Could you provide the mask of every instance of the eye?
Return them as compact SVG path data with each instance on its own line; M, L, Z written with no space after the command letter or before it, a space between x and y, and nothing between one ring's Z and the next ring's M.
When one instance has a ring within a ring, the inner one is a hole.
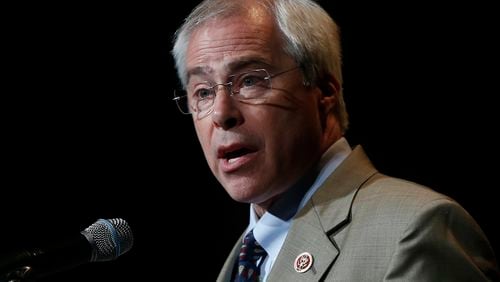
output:
M253 73L246 74L241 77L239 85L243 88L256 86L257 85L261 84L263 81L263 77L259 76L258 73L252 72Z
M252 76L248 75L250 76L245 76L242 81L242 87L250 87L256 84L258 79L254 76Z
M214 96L212 88L200 88L194 91L194 97L199 100L203 100L212 98Z
M251 87L258 86L262 85L265 81L266 76L265 72L256 71L252 71L241 75L236 82L237 82L237 85L241 88L246 88Z

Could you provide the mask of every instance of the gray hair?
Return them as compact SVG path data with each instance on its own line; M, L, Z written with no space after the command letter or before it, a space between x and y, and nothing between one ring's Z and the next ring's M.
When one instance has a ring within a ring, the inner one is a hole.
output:
M335 112L340 123L342 132L348 129L348 117L342 91L342 62L339 29L334 21L325 10L312 0L254 0L259 4L264 5L275 20L276 25L284 41L283 51L295 60L298 65L302 68L305 81L308 85L317 86L325 78L332 76L336 79L340 86L336 95L337 101ZM172 51L180 81L185 88L187 83L186 58L186 52L190 37L193 31L208 21L233 15L247 9L247 1L235 0L205 0L198 5L185 20L183 24L175 33L174 44Z

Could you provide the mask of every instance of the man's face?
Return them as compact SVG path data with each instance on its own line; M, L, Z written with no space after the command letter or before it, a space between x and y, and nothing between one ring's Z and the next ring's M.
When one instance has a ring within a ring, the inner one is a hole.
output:
M266 100L259 103L240 101L230 96L229 88L218 86L212 112L203 118L194 113L193 118L196 131L209 166L216 177L233 199L240 202L263 204L268 203L296 182L320 157L323 137L323 131L319 111L320 91L316 88L308 88L303 85L303 79L300 68L272 78L272 89L267 89ZM255 69L265 68L271 75L297 66L293 59L283 52L280 37L266 11L261 6L251 6L245 15L238 15L210 22L198 28L191 36L187 52L188 88L205 81L213 83L226 83L229 76Z

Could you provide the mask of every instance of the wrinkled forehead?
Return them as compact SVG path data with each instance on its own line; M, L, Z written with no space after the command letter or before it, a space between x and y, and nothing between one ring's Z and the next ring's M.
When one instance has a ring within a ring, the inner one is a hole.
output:
M186 63L187 68L186 70L188 80L193 75L221 73L225 75L247 69L252 68L269 68L279 63L284 55L282 44L282 36L279 35L273 23L273 19L267 13L263 14L257 11L253 12L249 12L249 17L242 17L238 15L225 18L215 19L200 26L191 34L187 50Z

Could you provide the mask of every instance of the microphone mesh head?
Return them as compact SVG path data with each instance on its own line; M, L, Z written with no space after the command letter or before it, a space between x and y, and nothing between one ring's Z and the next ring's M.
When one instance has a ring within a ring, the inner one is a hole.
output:
M114 219L100 219L88 227L83 231L80 232L85 236L92 246L92 252L90 260L91 262L102 261L107 261L116 259L117 257L130 250L133 244L133 237L132 232L127 222L119 217Z

